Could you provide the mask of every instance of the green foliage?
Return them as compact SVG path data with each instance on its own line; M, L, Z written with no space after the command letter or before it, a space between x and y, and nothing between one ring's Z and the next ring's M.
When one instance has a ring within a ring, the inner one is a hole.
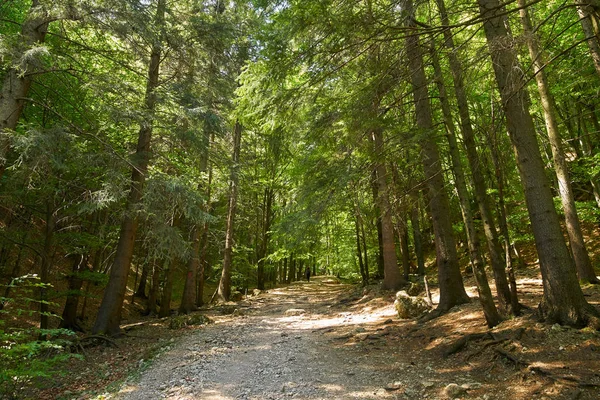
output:
M21 307L41 302L28 296L32 290L50 286L39 282L39 278L34 275L27 275L13 279L10 285L18 296L7 303L8 299L0 298L0 300L5 306L0 312L4 320L0 320L0 397L9 399L20 398L19 394L27 386L31 384L41 384L44 378L49 378L56 374L64 373L65 362L76 355L69 353L76 333L66 329L4 328L5 321L28 311L30 315L40 313Z

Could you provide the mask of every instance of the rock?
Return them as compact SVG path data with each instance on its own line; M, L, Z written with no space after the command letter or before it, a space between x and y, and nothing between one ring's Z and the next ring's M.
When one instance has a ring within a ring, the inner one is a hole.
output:
M242 293L238 291L234 291L230 296L231 301L240 301L243 299L243 295Z
M478 382L471 382L463 384L460 387L466 390L476 390L481 388L482 386L482 384Z
M212 322L207 316L200 314L192 314L188 315L183 315L175 317L171 317L169 324L169 329L180 329L186 326L190 326L203 325L208 324Z
M466 390L463 388L454 383L451 383L444 388L444 394L450 399L455 399L460 397L465 394L466 394Z
M419 297L410 296L406 291L399 291L396 295L396 300L394 303L395 309L397 310L399 318L405 319L418 317L424 314L432 308L428 304L423 298Z
M385 386L384 389L387 391L396 391L402 388L402 382L398 381L396 382L390 383Z
M262 292L261 290L257 289L253 289L252 294L253 296L257 296L261 294Z
M430 381L423 381L422 384L422 386L426 388L430 388L434 386L435 385L434 382Z
M293 316L302 315L306 313L306 310L302 309L287 309L284 314L287 316Z
M411 282L409 288L405 291L411 296L417 296L423 292L424 290L424 286L422 283L418 282Z

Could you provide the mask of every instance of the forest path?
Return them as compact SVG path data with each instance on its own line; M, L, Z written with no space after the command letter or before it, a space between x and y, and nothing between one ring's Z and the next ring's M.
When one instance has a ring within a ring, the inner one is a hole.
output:
M389 302L370 304L368 297L357 293L353 286L341 284L332 278L316 277L310 282L297 282L287 287L274 289L240 303L232 316L214 316L215 323L196 329L176 341L169 350L157 357L150 368L141 374L135 383L128 383L115 397L119 399L195 399L218 400L241 399L373 399L418 398L418 390L423 388L410 354L402 356L401 341L393 348L386 346L383 338L389 334L388 325L396 313ZM414 380L416 388L405 387L399 380L405 381ZM420 362L419 370L428 367Z

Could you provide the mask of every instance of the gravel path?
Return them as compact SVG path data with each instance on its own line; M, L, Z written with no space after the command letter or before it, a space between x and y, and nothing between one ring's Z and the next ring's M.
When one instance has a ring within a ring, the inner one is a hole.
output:
M256 297L246 309L240 308L237 316L216 317L216 322L191 332L171 345L170 349L155 359L152 366L142 374L135 383L128 383L115 397L122 400L153 399L195 399L218 400L241 399L253 400L264 399L382 399L406 398L393 386L402 367L387 358L386 352L377 351L377 340L366 340L363 346L346 346L349 337L366 332L374 326L381 325L394 314L391 307L379 315L335 311L336 305L349 287L324 281L292 285L288 288L274 290Z

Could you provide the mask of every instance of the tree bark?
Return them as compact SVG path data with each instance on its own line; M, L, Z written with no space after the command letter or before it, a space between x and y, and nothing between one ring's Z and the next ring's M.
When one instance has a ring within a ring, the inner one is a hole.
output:
M412 229L415 255L417 262L417 271L418 275L423 276L425 275L425 263L423 251L421 233L419 220L419 216L418 195L414 196L415 200L411 208L410 217Z
M165 261L164 266L164 279L163 288L158 315L159 318L167 317L171 315L171 305L173 282L174 272L176 264L176 261L173 257L171 260Z
M68 293L64 308L63 307L62 317L59 328L69 329L75 331L84 331L77 320L77 313L80 296L80 292L83 282L79 274L86 269L88 256L86 256L77 254L73 256L73 265L71 274L68 277Z
M496 0L478 0L480 11L497 82L507 123L507 129L516 155L519 172L525 191L525 198L538 253L544 288L544 296L540 309L543 317L552 322L576 326L582 326L590 323L597 324L599 314L597 310L586 302L578 282L574 265L564 240L559 221L554 205L549 181L545 173L545 168L536 139L536 133L532 118L528 110L529 100L525 87L525 80L518 62L516 52L512 45L512 38L507 29L508 23L504 7Z
M138 224L137 211L142 199L144 183L148 168L150 156L150 146L153 128L153 116L156 105L156 90L159 85L159 70L162 46L161 39L156 39L152 47L148 72L148 77L145 96L145 109L149 115L148 119L142 122L139 132L137 146L133 162L131 184L127 201L127 213L122 222L115 258L112 265L108 284L105 290L104 294L93 329L94 334L118 335L120 331L119 323L127 285L127 279L133 254L135 238ZM166 0L158 0L155 22L159 28L164 24L165 4Z
M381 229L383 253L383 263L384 271L383 288L391 290L397 290L406 283L398 267L395 244L391 207L389 199L389 194L387 172L384 159L383 137L383 133L381 129L377 128L371 132L371 136L373 143L373 162L375 166L376 173L377 195L376 199L381 218Z
M264 271L268 248L271 225L272 202L274 194L272 187L265 188L264 199L264 214L262 224L262 230L261 234L262 238L260 245L258 257L257 283L257 287L260 291L265 289L265 280Z
M506 264L503 258L502 249L494 221L490 205L490 200L487 194L487 187L482 169L482 165L475 142L475 135L473 131L466 92L464 86L463 67L457 56L452 33L450 29L443 30L444 38L444 44L448 51L447 55L453 79L460 121L460 126L467 158L473 179L474 194L481 216L492 269L496 286L496 290L501 310L504 312L508 310L509 306L514 303L518 304L518 299L511 299L511 292L509 288L506 273ZM442 25L449 26L449 20L443 0L436 0L440 14ZM516 315L519 309L511 306L511 312Z
M545 121L552 152L555 170L558 182L558 189L565 216L565 223L579 279L596 284L600 283L593 268L584 240L576 207L561 137L556 119L556 109L554 99L550 92L545 73L543 67L545 63L545 56L540 50L538 40L533 28L524 0L518 0L521 19L530 56L533 64L533 68L544 114Z
M152 262L152 284L150 289L146 307L145 314L150 315L158 315L158 299L160 284L160 275L161 269L155 259Z
M447 311L452 307L470 301L465 290L460 272L453 233L452 224L448 211L450 207L448 196L446 190L438 147L434 134L431 108L429 98L421 48L417 34L411 0L405 2L407 8L408 26L416 32L406 37L406 51L411 72L411 82L415 106L417 127L420 132L421 159L427 187L434 232L440 292L440 301L436 310L438 314Z
M233 246L234 220L236 211L238 183L239 179L239 161L241 145L241 139L242 127L240 123L236 122L234 130L233 141L233 163L231 173L229 188L228 215L227 213L226 231L224 255L223 266L221 277L218 288L218 296L223 301L229 301L231 293L232 254Z
M575 0L574 2L576 6L582 29L584 33L596 72L600 77L600 45L598 38L595 34L592 22L593 9L592 6L581 0Z
M443 78L441 67L436 53L432 49L431 55L433 63L435 78L439 93L443 117L446 128L449 147L450 159L455 179L455 185L458 195L461 212L467 238L467 244L469 251L469 256L473 269L479 295L479 300L481 304L488 327L491 328L499 324L502 319L496 308L485 270L484 260L481 254L479 237L473 222L473 214L470 205L470 198L468 193L465 175L459 153L456 137L456 131L452 120L452 116L445 87L442 80Z
M140 298L146 299L147 298L146 293L146 288L150 266L148 260L146 260L143 265L139 284L137 289L135 292L134 296Z
M377 180L377 172L374 168L371 175L371 186L373 195L374 209L376 216L376 224L378 244L377 263L377 272L376 274L377 278L383 278L384 274L384 256L383 258L384 251L383 247L382 224L382 214L380 208L378 204L379 192Z

